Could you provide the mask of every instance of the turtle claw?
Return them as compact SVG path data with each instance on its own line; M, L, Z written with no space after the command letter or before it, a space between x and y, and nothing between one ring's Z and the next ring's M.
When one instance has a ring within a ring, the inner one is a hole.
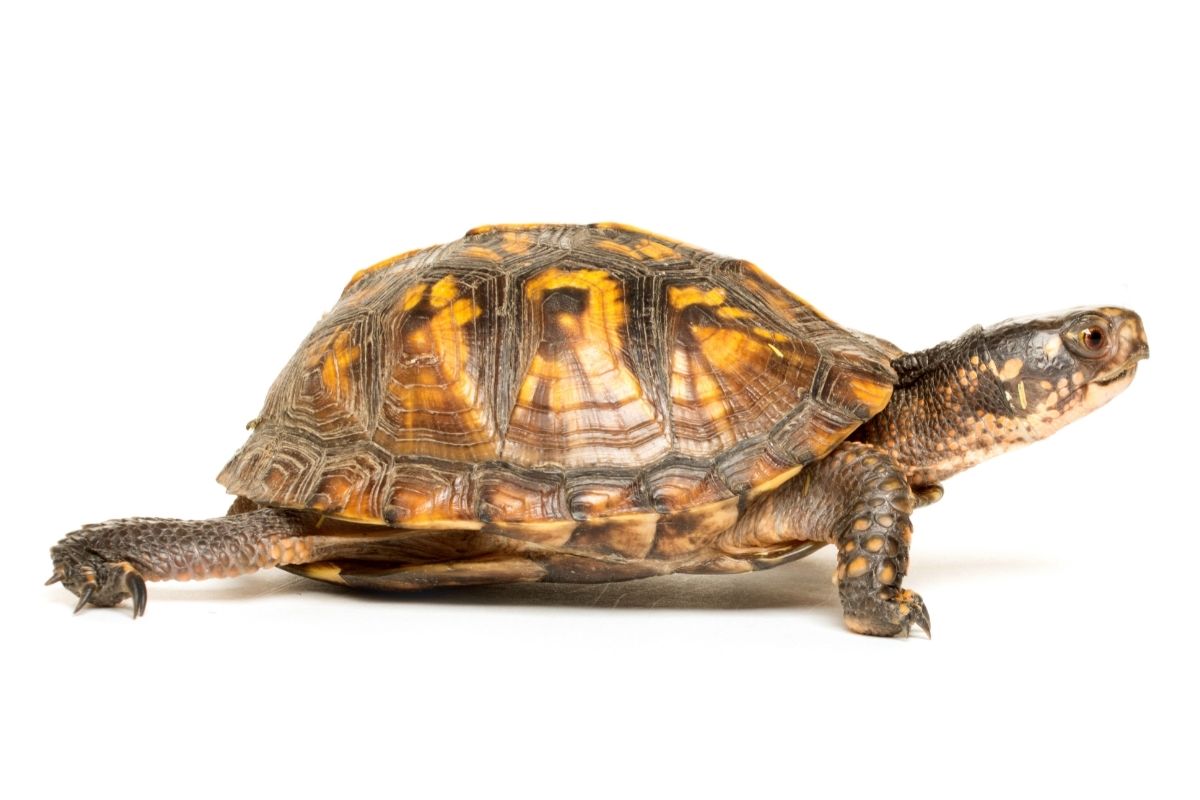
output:
M147 594L145 579L130 561L108 559L93 550L78 535L70 535L52 549L55 572L46 583L50 585L60 582L79 598L73 613L78 613L89 605L104 607L116 606L126 598L132 598L133 618L137 618L145 613Z
M126 581L132 598L133 614L133 618L136 619L140 616L144 615L147 601L147 594L145 582L141 575L135 571L126 574Z
M911 592L905 592L910 596L905 602L909 607L908 613L904 623L906 636L908 635L912 626L920 628L924 633L927 639L931 639L931 626L929 614L924 602L920 596Z
M87 604L92 597L95 587L95 583L88 583L79 595L79 600L74 609L73 613L78 614Z

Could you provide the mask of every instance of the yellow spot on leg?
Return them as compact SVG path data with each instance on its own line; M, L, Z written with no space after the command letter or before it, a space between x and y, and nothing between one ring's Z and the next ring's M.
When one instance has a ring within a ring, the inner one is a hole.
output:
M850 562L846 567L846 576L849 578L855 578L864 575L868 570L869 566L867 558L863 556L859 556Z

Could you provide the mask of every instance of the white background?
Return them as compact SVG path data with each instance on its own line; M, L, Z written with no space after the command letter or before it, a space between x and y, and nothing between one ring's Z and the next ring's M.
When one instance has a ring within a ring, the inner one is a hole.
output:
M2 730L6 785L18 796L420 795L555 796L992 796L1100 792L1175 797L1194 791L1197 705L1196 411L1200 28L1189 3L1005 3L677 4L418 6L112 3L8 3L0 14L4 468L6 557ZM770 573L585 587L507 587L399 597L353 595L276 572L227 582L152 586L147 617L132 623L127 608L70 615L73 596L40 583L50 572L47 547L80 523L127 515L216 516L229 501L212 478L242 441L272 379L353 272L393 253L450 239L483 222L620 220L754 261L839 321L916 349L1004 317L1095 302L1129 305L1143 314L1154 354L1125 396L1054 438L950 481L944 502L918 514L910 580L931 606L934 639L870 640L842 629L828 551Z

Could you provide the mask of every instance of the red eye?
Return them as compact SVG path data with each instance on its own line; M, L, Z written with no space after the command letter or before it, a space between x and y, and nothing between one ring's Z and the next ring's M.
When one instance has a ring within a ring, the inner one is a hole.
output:
M1107 332L1101 327L1094 326L1084 329L1080 334L1080 342L1085 349L1090 352L1097 353L1106 349L1108 342Z

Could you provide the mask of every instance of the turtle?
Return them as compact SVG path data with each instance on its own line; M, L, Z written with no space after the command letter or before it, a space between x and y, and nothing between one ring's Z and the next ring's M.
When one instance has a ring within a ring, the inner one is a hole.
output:
M272 566L342 586L389 590L526 582L611 582L679 573L740 574L792 562L830 544L836 548L835 577L846 627L859 634L894 636L932 628L922 596L901 586L909 564L913 511L941 499L945 479L1001 452L1039 440L1104 404L1128 386L1149 349L1142 320L1130 309L1102 306L1008 320L915 353L837 324L752 264L621 223L493 225L474 228L459 240L398 255L357 272L275 381L248 437L217 478L235 498L226 515L206 520L130 518L83 526L52 546L53 576L79 598L74 610L131 601L134 619L146 611L146 581L228 577Z

